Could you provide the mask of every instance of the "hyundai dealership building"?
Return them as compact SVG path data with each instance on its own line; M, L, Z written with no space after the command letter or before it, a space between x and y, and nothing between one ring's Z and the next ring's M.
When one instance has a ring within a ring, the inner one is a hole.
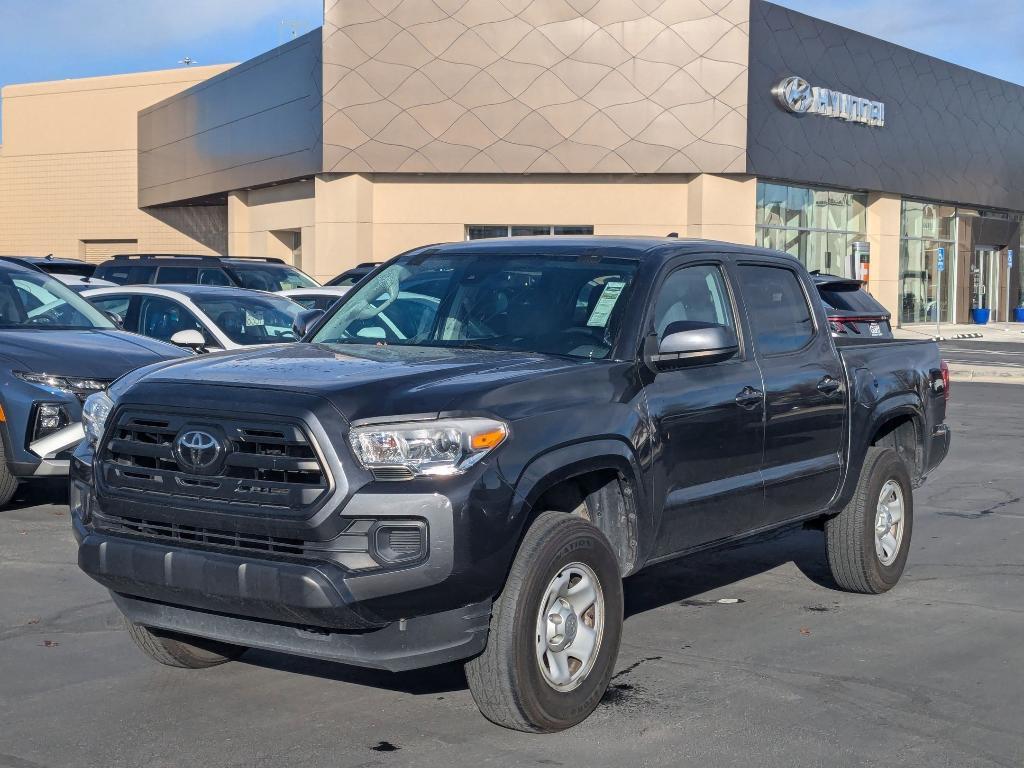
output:
M790 252L813 270L868 277L870 290L901 323L968 321L972 308L989 308L995 319L1007 319L1022 300L1020 260L1024 183L1024 88L758 0L602 0L583 4L552 0L492 0L371 3L367 0L326 0L323 27L243 64L4 88L4 143L0 151L0 252L101 258L114 252L155 251L280 256L323 279L361 261L380 261L423 243L532 234L679 235L762 245Z

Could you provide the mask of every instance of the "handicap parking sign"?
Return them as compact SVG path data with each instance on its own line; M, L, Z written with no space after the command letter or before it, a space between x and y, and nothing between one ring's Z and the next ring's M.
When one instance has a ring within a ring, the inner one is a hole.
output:
M1012 270L1014 263L1014 252L1012 249L1008 251L1008 268Z
M945 260L945 248L941 247L937 249L937 268L938 272L944 272Z

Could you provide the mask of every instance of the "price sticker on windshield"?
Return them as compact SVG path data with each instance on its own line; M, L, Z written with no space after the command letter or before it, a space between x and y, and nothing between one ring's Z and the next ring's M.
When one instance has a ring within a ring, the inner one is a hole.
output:
M605 285L599 298L587 322L587 327L605 327L612 311L626 284L623 282L609 281Z

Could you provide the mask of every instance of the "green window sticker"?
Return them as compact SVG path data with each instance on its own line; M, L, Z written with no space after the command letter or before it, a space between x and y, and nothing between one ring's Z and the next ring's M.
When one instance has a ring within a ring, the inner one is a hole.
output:
M625 282L610 281L605 284L601 294L587 322L587 327L606 327L610 315L626 284Z

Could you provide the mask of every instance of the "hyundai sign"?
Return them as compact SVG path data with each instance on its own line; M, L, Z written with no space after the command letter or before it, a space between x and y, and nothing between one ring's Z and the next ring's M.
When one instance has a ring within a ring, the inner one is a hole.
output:
M793 75L783 79L771 90L784 109L799 114L812 114L840 119L875 127L885 127L885 106L883 102L868 99L817 86L813 86L805 79Z

